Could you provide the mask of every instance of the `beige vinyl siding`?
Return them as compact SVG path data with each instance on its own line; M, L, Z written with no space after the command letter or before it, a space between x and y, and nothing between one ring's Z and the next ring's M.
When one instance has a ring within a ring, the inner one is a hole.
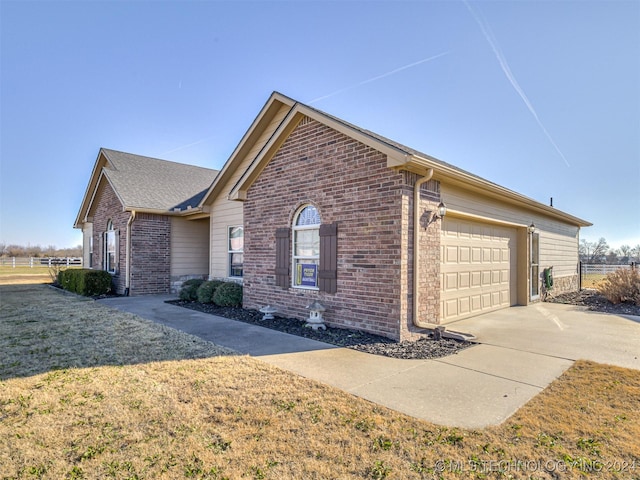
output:
M82 227L83 239L83 264L84 268L89 268L91 264L90 260L91 248L91 240L93 233L93 223L89 222L85 222Z
M171 217L171 276L176 277L186 275L204 275L208 274L209 247L209 223L208 219L195 220L189 220L178 217Z
M575 236L562 235L540 229L540 266L541 270L553 266L554 277L573 275L577 273L578 257L578 236L576 231Z
M239 201L232 201L228 199L228 195L250 164L270 138L289 111L289 107L284 106L278 113L255 144L253 149L243 158L241 163L237 166L221 192L213 202L210 208L211 221L210 240L210 248L211 252L209 273L212 278L225 278L229 276L228 227L243 225L243 203Z
M212 278L225 278L229 276L228 227L243 225L243 203L227 200L225 191L225 198L218 197L213 205L211 220L211 265L210 274Z

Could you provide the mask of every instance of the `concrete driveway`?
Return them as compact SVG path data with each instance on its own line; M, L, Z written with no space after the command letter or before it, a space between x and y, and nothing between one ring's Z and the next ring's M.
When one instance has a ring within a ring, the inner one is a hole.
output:
M450 325L451 329L473 333L481 343L547 356L572 360L583 359L640 370L640 316L623 316L593 312L583 307L550 303L540 303L525 307L513 307L457 322Z
M440 425L476 428L500 424L571 366L575 359L587 359L633 368L640 369L640 317L625 317L587 312L582 309L562 305L548 304L511 308L461 321L451 325L452 329L476 334L480 344L448 357L434 360L402 360L368 354L186 309L165 303L167 296L106 298L102 303L187 332L311 379L316 380L393 409Z

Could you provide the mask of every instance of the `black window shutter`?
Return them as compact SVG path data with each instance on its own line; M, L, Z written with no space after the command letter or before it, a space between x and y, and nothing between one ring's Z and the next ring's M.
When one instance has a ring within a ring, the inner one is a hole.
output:
M320 229L319 233L320 239L320 256L318 277L319 279L319 290L328 293L337 293L337 223L319 225Z
M287 289L290 285L290 228L278 228L276 231L276 266L275 271L276 281L276 285Z

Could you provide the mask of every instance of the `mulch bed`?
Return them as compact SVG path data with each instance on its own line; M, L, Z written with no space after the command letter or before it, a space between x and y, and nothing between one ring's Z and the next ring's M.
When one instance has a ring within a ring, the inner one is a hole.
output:
M166 302L198 311L257 325L287 333L369 353L404 359L434 359L454 354L476 344L472 342L465 342L445 338L438 340L431 338L425 338L415 341L407 341L399 342L385 337L364 332L332 327L328 327L324 330L315 330L305 326L305 321L275 316L274 320L262 320L263 314L256 310L236 307L221 307L211 304L176 300Z
M475 345L475 343L444 338L437 340L431 337L424 338L417 341L408 341L398 342L388 338L364 332L332 327L327 327L326 331L305 327L305 322L301 320L276 316L273 320L262 320L263 314L256 310L233 307L221 307L211 304L175 300L168 303L203 312L257 325L287 333L369 353L404 359L433 359L455 354L464 349ZM613 304L595 290L586 289L579 292L573 292L546 298L546 302L569 304L586 307L590 310L608 313L640 316L640 307L629 303Z
M552 303L568 304L587 307L589 310L594 311L622 315L629 315L640 316L640 306L627 302L617 304L613 304L602 295L595 290L591 289L585 289L579 292L571 292L562 294L555 296L550 296L544 301Z

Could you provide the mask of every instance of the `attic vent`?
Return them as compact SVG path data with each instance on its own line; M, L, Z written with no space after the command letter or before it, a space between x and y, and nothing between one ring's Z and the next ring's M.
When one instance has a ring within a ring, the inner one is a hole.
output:
M312 119L309 117L308 116L304 116L300 122L299 125L302 126L306 125L310 123L311 123Z

